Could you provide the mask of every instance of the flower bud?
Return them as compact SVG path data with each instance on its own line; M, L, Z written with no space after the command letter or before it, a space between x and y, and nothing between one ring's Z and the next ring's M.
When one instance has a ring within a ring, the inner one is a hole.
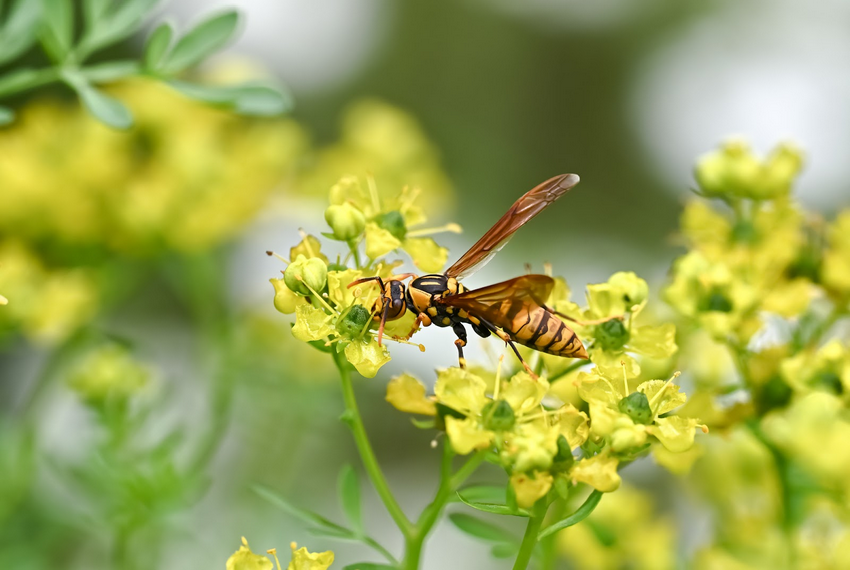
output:
M357 238L364 231L366 222L364 214L359 210L347 202L337 205L332 205L327 208L324 215L326 221L333 231L335 239L347 241Z
M294 292L303 295L310 295L311 291L320 292L325 288L327 281L327 266L321 259L315 258L308 259L304 256L299 254L297 258L286 268L284 275L284 280L287 287Z
M653 418L653 414L647 396L642 392L633 392L619 401L618 406L619 411L629 416L635 423L644 424L650 424Z
M719 150L706 154L698 160L695 170L695 176L703 193L707 196L725 196L730 195L745 196L761 184L762 165L752 152L748 144L742 141L735 140L726 142Z
M786 195L790 192L791 184L802 168L803 162L803 156L801 151L793 145L785 143L780 145L771 152L765 164L763 183L758 193L753 195L754 198L771 199Z
M397 239L402 240L406 237L407 230L405 221L401 212L395 210L377 215L374 219L378 226L388 231Z
M511 429L515 422L515 415L513 409L507 401L500 399L500 400L488 402L482 409L482 415L484 419L484 427L489 430L496 431L503 431Z
M275 291L274 300L274 305L277 310L284 314L291 314L295 312L297 304L301 299L291 290L286 285L283 278L273 278L269 280L273 286Z
M602 349L606 351L617 351L621 350L629 340L630 336L629 332L622 321L618 319L612 319L594 327L595 337Z
M372 316L368 309L359 304L354 304L351 308L342 318L338 319L336 326L336 330L343 336L350 338L356 337L366 326Z

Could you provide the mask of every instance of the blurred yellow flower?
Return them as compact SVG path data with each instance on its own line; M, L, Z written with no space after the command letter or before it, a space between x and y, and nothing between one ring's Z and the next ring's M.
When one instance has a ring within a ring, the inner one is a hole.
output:
M128 350L117 345L108 345L95 350L80 362L72 372L67 383L84 400L91 405L100 406L111 401L124 400L143 389L149 381L150 373L147 368L132 357Z

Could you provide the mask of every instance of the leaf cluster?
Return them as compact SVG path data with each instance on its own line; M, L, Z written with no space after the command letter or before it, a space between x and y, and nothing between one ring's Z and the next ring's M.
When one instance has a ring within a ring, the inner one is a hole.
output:
M211 15L180 35L173 24L167 21L160 23L148 36L141 58L88 63L93 56L137 33L157 6L159 0L83 0L81 14L77 16L72 0L13 0L8 7L4 6L6 0L0 0L0 65L11 69L0 77L0 99L50 84L63 83L74 90L93 117L113 128L126 129L133 125L132 113L122 102L102 90L105 84L132 77L147 77L162 81L189 97L246 115L271 116L287 111L292 105L290 97L279 88L262 82L252 82L223 86L204 86L181 80L182 74L228 44L238 31L240 18L236 10L226 10ZM48 60L43 67L33 67L19 61L38 46ZM0 105L0 125L12 122L16 116L11 108Z

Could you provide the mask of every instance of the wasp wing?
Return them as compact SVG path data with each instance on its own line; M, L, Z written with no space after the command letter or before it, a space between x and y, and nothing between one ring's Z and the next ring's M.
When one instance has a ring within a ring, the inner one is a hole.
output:
M462 278L470 275L487 263L494 254L501 249L518 229L541 212L559 197L579 183L579 177L574 174L564 174L552 178L540 184L519 198L494 226L489 230L456 262L444 273L449 277Z
M549 276L530 274L485 287L468 291L455 295L450 295L437 299L439 303L465 310L471 314L480 317L501 328L511 330L512 320L520 310L524 309L530 312L538 308L544 308L554 286L554 280Z

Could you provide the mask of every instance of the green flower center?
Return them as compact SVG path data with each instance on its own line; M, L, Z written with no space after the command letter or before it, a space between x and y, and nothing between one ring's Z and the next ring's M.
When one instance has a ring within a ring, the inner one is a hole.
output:
M732 240L737 243L754 244L758 238L758 233L754 225L750 221L744 220L739 220L732 229Z
M508 402L500 399L500 400L488 402L482 410L483 422L486 429L494 431L503 431L511 429L515 423L515 415L513 410Z
M832 371L824 371L817 374L814 378L814 385L819 388L827 391L836 395L841 395L844 391L842 382L839 375Z
M350 338L356 337L364 329L371 318L371 313L363 305L355 304L351 308L342 318L338 319L336 326L336 330L343 336Z
M596 326L595 331L595 337L601 348L605 351L616 351L621 350L630 339L630 335L628 330L622 321L618 319L613 319Z
M647 396L641 392L633 392L619 401L618 406L619 411L627 415L636 423L647 425L653 422L653 414Z
M395 237L400 240L405 240L407 230L404 218L400 211L396 210L377 215L374 220L380 227L389 232Z
M709 294L701 299L699 305L699 310L702 312L708 312L712 311L728 313L733 310L733 304L723 293L715 289Z

